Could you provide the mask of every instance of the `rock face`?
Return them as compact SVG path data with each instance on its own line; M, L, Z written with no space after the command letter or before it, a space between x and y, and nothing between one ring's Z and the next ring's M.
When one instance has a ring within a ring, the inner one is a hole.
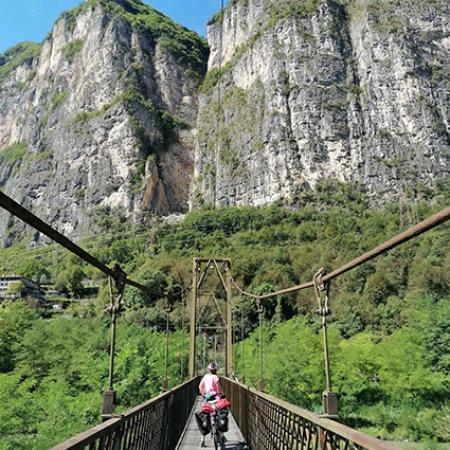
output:
M0 183L5 192L69 236L77 237L89 230L105 215L118 215L142 222L149 211L161 214L187 211L189 184L193 170L194 129L197 112L196 87L206 71L208 48L204 40L137 0L86 0L81 6L62 15L41 46L27 43L17 46L0 57ZM0 234L8 240L16 234L23 235L23 228L3 212L0 216Z
M198 141L195 158L195 175L192 187L192 204L239 205L261 205L280 199L297 200L305 189L309 189L326 180L360 182L377 202L388 196L397 196L405 201L412 200L432 190L437 183L448 182L450 166L450 3L446 0L345 0L230 0L223 16L217 15L208 25L208 38L211 48L208 74L202 89L198 122ZM222 21L223 19L222 68L219 74Z
M263 205L280 199L299 204L305 192L325 181L357 182L365 186L376 204L391 196L406 202L431 193L438 183L447 183L450 170L450 3L444 0L230 0L223 15L217 15L208 25L210 52L208 73L204 79L209 51L204 40L137 0L85 0L80 7L63 14L41 46L25 42L0 56L0 185L9 195L73 238L92 230L110 214L143 223L150 214L184 213L191 206ZM1 212L0 231L4 244L24 234L25 227Z

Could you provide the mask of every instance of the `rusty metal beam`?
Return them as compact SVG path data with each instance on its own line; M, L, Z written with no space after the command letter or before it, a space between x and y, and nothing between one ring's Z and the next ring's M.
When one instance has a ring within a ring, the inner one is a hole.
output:
M230 259L228 258L220 258L212 257L208 258L204 257L196 257L198 258L194 258L199 262L209 262L213 261L222 262L230 262Z
M205 277L208 270L210 261L206 264L206 265L200 277L197 282L197 291L199 291L203 283ZM200 271L201 271L201 266L202 262L197 258L196 257L194 261L198 266Z
M450 219L450 207L446 208L405 231L388 240L371 250L329 273L322 278L323 283L329 281L382 254L387 252L392 249L433 228L445 222ZM314 287L313 281L259 296L261 300L272 298L276 296L293 293L302 290Z
M216 297L214 294L215 293L211 293L209 298L213 300L214 304L219 315L224 324L225 325L226 325L226 321L221 310Z
M105 274L116 280L121 276L116 271L104 264L96 258L50 226L4 193L0 191L0 206L16 217L51 239L82 259L86 262L95 267ZM146 287L128 278L127 277L126 284L145 291L149 290Z
M227 285L222 275L218 266L217 261L214 260L214 266L217 274L219 278L223 288L226 292L227 288Z

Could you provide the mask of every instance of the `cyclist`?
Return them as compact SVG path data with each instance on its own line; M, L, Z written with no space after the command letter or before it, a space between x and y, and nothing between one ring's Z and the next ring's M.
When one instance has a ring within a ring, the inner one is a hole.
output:
M210 373L205 374L202 379L199 385L199 391L206 401L214 399L218 395L220 391L219 386L219 379L217 375L218 364L215 362L211 362L208 366ZM201 447L206 447L205 438L203 434L200 442Z
M208 367L210 373L204 375L200 383L199 388L200 394L206 397L207 395L211 397L220 393L219 384L219 379L216 374L217 372L218 366L216 362L211 362Z

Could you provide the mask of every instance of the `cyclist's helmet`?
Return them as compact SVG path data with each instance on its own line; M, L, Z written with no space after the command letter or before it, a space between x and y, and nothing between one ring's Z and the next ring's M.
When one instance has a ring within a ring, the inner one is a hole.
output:
M216 372L218 369L218 364L216 362L212 362L208 365L208 369L212 372Z

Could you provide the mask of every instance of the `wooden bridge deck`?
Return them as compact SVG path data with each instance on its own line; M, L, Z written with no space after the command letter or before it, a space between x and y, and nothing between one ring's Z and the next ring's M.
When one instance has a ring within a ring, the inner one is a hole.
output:
M201 398L199 397L192 411L183 434L181 437L176 450L195 450L200 449L201 434L200 433L195 418L194 413L200 409ZM226 450L234 450L238 444L244 442L242 435L231 414L230 415L229 430L225 435L227 440L226 445ZM209 434L207 435L205 440L206 444L206 448L214 449L214 443Z

